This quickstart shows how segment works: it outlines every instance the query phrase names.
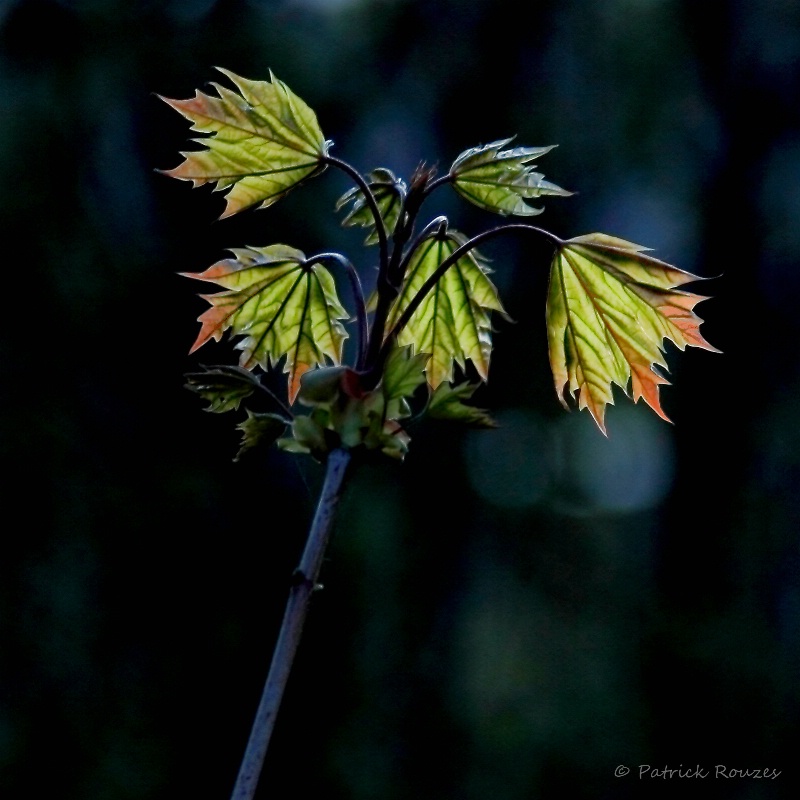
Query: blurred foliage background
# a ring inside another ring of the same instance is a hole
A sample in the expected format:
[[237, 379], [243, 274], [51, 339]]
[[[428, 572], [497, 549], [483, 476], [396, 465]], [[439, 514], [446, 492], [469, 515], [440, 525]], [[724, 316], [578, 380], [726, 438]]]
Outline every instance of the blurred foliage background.
[[[286, 243], [310, 253], [341, 248], [370, 279], [373, 254], [361, 248], [362, 230], [342, 230], [332, 205], [349, 183], [331, 170], [269, 209], [218, 222], [223, 197], [156, 173], [176, 165], [190, 135], [187, 122], [155, 96], [185, 98], [217, 77], [216, 65], [259, 80], [271, 69], [314, 108], [335, 153], [364, 171], [384, 165], [407, 177], [421, 159], [445, 169], [463, 149], [510, 135], [526, 145], [560, 144], [539, 163], [546, 177], [578, 194], [549, 200], [538, 222], [564, 238], [598, 230], [648, 245], [656, 256], [704, 277], [703, 334], [724, 354], [668, 349], [672, 384], [661, 392], [672, 426], [623, 398], [608, 411], [606, 440], [585, 413], [566, 413], [556, 400], [547, 363], [544, 306], [550, 252], [543, 243], [508, 238], [485, 248], [514, 325], [498, 320], [491, 380], [474, 398], [502, 423], [494, 433], [427, 424], [416, 431], [406, 463], [357, 472], [348, 491], [268, 758], [259, 795], [392, 800], [675, 797], [778, 798], [796, 796], [800, 661], [800, 358], [796, 344], [800, 330], [800, 5], [794, 0], [604, 0], [469, 0], [1, 0], [0, 10], [0, 214], [9, 299], [0, 337], [4, 528], [0, 572], [0, 798], [55, 796], [63, 800], [225, 799], [232, 788], [322, 474], [316, 466], [276, 451], [233, 459], [240, 440], [231, 415], [207, 415], [182, 378], [200, 364], [235, 362], [227, 341], [187, 355], [205, 304], [178, 271], [200, 272], [232, 246]], [[441, 190], [428, 210], [475, 234], [497, 221]], [[708, 779], [638, 780], [640, 765], [710, 769]], [[784, 770], [777, 780], [713, 779], [716, 766]]]

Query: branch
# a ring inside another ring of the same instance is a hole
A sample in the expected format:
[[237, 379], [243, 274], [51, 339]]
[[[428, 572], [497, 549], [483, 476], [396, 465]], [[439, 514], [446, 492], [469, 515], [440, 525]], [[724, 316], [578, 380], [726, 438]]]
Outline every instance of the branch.
[[390, 261], [380, 269], [377, 282], [378, 298], [371, 329], [369, 347], [365, 363], [366, 371], [374, 377], [380, 373], [376, 371], [376, 364], [381, 365], [381, 351], [384, 338], [385, 328], [391, 306], [398, 294], [404, 278], [404, 248], [412, 234], [419, 211], [426, 196], [426, 189], [435, 171], [421, 163], [412, 177], [408, 193], [405, 198], [393, 234], [393, 246]]
[[351, 457], [348, 451], [340, 449], [329, 452], [324, 482], [302, 558], [294, 576], [278, 639], [261, 699], [232, 795], [231, 800], [253, 800], [275, 721], [301, 635], [310, 597], [316, 586], [325, 551], [331, 534], [336, 510]]

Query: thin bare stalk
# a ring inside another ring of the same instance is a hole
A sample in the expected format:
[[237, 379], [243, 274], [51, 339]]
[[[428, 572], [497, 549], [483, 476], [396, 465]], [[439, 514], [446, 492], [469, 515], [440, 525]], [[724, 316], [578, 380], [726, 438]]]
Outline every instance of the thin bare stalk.
[[311, 595], [316, 586], [325, 551], [332, 531], [336, 510], [351, 457], [348, 451], [340, 449], [329, 452], [323, 486], [301, 561], [294, 575], [278, 639], [261, 699], [232, 795], [231, 800], [253, 800], [261, 771], [281, 701], [300, 639]]

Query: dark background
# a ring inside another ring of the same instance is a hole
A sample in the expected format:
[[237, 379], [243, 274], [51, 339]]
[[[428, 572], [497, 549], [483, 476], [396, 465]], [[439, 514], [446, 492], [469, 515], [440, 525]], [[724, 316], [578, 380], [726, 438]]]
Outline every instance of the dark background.
[[[446, 168], [463, 149], [515, 134], [520, 145], [560, 145], [539, 163], [546, 177], [578, 194], [549, 200], [538, 222], [564, 238], [599, 230], [652, 247], [655, 255], [703, 277], [702, 332], [723, 354], [667, 347], [672, 384], [660, 393], [672, 426], [619, 395], [604, 439], [585, 412], [566, 413], [557, 403], [547, 362], [544, 307], [550, 253], [544, 243], [508, 239], [485, 248], [514, 325], [498, 320], [491, 380], [476, 397], [503, 425], [490, 433], [430, 423], [416, 430], [407, 462], [359, 471], [351, 480], [266, 765], [259, 796], [400, 800], [673, 797], [780, 798], [796, 796], [800, 661], [800, 455], [798, 335], [800, 331], [800, 5], [792, 0], [433, 1], [6, 0], [0, 3], [0, 201], [5, 292], [0, 357], [3, 536], [0, 560], [0, 799], [54, 796], [62, 800], [224, 799], [232, 788], [322, 474], [316, 464], [275, 450], [232, 461], [240, 442], [233, 415], [210, 415], [183, 385], [183, 374], [203, 363], [234, 363], [227, 341], [187, 355], [205, 304], [178, 271], [200, 272], [234, 246], [286, 243], [310, 253], [342, 248], [369, 280], [373, 254], [361, 248], [362, 231], [341, 229], [332, 205], [350, 184], [331, 169], [272, 208], [217, 222], [223, 196], [156, 173], [177, 165], [190, 137], [188, 123], [155, 96], [185, 98], [219, 77], [215, 65], [260, 80], [272, 70], [314, 109], [335, 153], [364, 171], [383, 165], [406, 177], [422, 159]], [[473, 234], [497, 221], [443, 190], [428, 209]], [[714, 779], [715, 765], [783, 770], [777, 780]], [[709, 778], [638, 779], [642, 766], [709, 770]]]

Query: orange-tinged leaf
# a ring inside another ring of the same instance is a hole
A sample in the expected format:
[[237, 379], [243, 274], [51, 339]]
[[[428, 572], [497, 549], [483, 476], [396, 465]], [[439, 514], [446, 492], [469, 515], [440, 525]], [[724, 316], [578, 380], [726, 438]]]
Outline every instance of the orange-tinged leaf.
[[656, 369], [668, 367], [664, 358], [664, 341], [669, 340], [682, 350], [689, 345], [719, 353], [698, 331], [702, 321], [693, 311], [695, 305], [706, 297], [675, 288], [701, 278], [645, 254], [646, 248], [615, 237], [594, 233], [562, 242], [553, 258], [546, 313], [551, 367], [559, 400], [566, 406], [565, 389], [577, 397], [578, 408], [587, 408], [602, 431], [606, 432], [604, 419], [606, 404], [613, 404], [612, 384], [620, 386], [635, 402], [642, 398], [662, 418], [669, 421], [660, 404], [658, 387], [669, 383]]
[[349, 316], [339, 302], [332, 276], [320, 263], [307, 266], [303, 252], [284, 245], [269, 246], [232, 249], [233, 257], [218, 262], [202, 273], [182, 273], [186, 276], [214, 283], [228, 290], [210, 295], [200, 295], [212, 305], [199, 318], [201, 330], [190, 351], [194, 351], [211, 339], [220, 340], [226, 330], [244, 337], [236, 346], [241, 351], [240, 366], [248, 370], [260, 365], [265, 371], [286, 355], [284, 371], [289, 374], [289, 400], [293, 402], [299, 390], [301, 376], [310, 369], [326, 363], [326, 358], [335, 364], [340, 363], [343, 344], [348, 335], [340, 321]]
[[179, 100], [160, 97], [193, 123], [191, 129], [207, 135], [194, 140], [206, 149], [181, 153], [185, 160], [176, 168], [163, 171], [168, 176], [191, 181], [195, 187], [208, 183], [215, 183], [215, 190], [227, 190], [227, 203], [222, 219], [254, 205], [264, 208], [274, 203], [300, 182], [323, 168], [321, 160], [327, 154], [329, 143], [324, 139], [313, 111], [282, 82], [271, 75], [272, 81], [251, 81], [224, 69], [219, 70], [236, 85], [238, 93], [215, 83], [216, 97], [199, 91], [191, 99]]

